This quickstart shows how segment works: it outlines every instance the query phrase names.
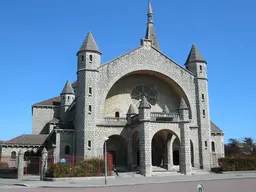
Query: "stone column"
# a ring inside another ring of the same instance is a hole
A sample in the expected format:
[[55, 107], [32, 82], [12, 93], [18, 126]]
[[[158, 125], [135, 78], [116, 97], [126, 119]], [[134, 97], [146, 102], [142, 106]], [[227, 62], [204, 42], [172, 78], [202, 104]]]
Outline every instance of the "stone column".
[[132, 170], [133, 158], [133, 154], [132, 143], [132, 139], [130, 136], [128, 139], [128, 146], [127, 155], [128, 169], [131, 170]]
[[59, 162], [60, 158], [60, 144], [61, 146], [60, 139], [60, 133], [56, 131], [56, 141], [55, 148], [54, 153], [55, 151], [54, 155], [54, 159], [56, 159], [55, 162]]
[[46, 149], [44, 148], [41, 155], [41, 171], [40, 180], [44, 180], [45, 174], [47, 170], [47, 165], [48, 161], [47, 163], [48, 157], [48, 153]]
[[140, 159], [140, 170], [141, 174], [147, 177], [152, 176], [152, 154], [151, 139], [152, 141], [151, 132], [151, 106], [148, 102], [145, 96], [143, 95], [140, 103], [139, 110], [139, 119], [140, 123], [139, 132], [139, 139]]
[[172, 170], [173, 168], [173, 143], [176, 138], [176, 137], [174, 134], [167, 142], [167, 162], [168, 160], [167, 170]]
[[24, 174], [24, 153], [21, 149], [18, 154], [18, 177], [19, 179], [23, 178]]
[[52, 144], [53, 156], [53, 163], [57, 163], [58, 161], [57, 153], [56, 146], [55, 144]]
[[189, 117], [189, 113], [188, 108], [184, 100], [182, 98], [179, 110], [180, 120], [180, 162], [180, 172], [186, 175], [190, 175], [192, 171], [191, 164], [191, 159], [190, 140], [190, 136]]

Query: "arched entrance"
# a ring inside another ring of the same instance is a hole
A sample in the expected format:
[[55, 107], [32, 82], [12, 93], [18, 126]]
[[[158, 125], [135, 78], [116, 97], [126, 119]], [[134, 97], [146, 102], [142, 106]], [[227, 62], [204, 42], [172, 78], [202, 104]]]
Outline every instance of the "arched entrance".
[[[152, 141], [152, 165], [155, 166], [165, 168], [167, 168], [167, 165], [170, 164], [170, 161], [174, 161], [172, 162], [175, 166], [175, 162], [178, 166], [179, 164], [179, 140], [177, 136], [170, 130], [164, 129], [166, 130], [161, 130], [159, 131], [153, 136]], [[176, 138], [172, 144], [171, 141], [172, 137], [176, 137]]]
[[[127, 142], [122, 136], [118, 135], [111, 135], [107, 141], [107, 152], [111, 153], [113, 158], [113, 165], [116, 167], [127, 167], [127, 146], [128, 148]], [[103, 148], [104, 150], [104, 145]]]
[[40, 171], [40, 161], [41, 157], [40, 156], [41, 154], [39, 150], [36, 152], [32, 151], [34, 150], [29, 150], [24, 153], [24, 174], [27, 175], [39, 175]]
[[140, 166], [140, 158], [139, 143], [139, 135], [138, 131], [135, 131], [133, 135], [132, 142], [132, 147], [133, 165], [137, 166], [136, 167]]
[[173, 146], [173, 165], [177, 165], [175, 166], [179, 165], [179, 158], [180, 146], [180, 142], [178, 138], [178, 137], [174, 140], [173, 144], [172, 148]]

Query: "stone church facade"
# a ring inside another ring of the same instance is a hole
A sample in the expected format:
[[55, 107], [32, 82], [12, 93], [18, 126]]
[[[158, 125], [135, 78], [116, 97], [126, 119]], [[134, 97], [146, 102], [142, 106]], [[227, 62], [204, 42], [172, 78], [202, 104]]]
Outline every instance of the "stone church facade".
[[50, 155], [54, 156], [56, 162], [67, 156], [75, 155], [86, 158], [102, 156], [104, 152], [104, 145], [106, 140], [107, 151], [112, 154], [115, 167], [124, 167], [130, 170], [139, 170], [142, 175], [152, 176], [153, 167], [160, 167], [170, 170], [179, 165], [179, 170], [185, 174], [190, 174], [193, 168], [207, 170], [216, 165], [218, 157], [224, 156], [224, 134], [210, 119], [210, 114], [208, 90], [207, 64], [195, 44], [193, 44], [184, 67], [176, 63], [161, 52], [154, 27], [152, 7], [149, 3], [148, 12], [148, 21], [146, 35], [139, 46], [131, 51], [104, 64], [101, 64], [101, 53], [92, 33], [88, 33], [80, 49], [77, 53], [77, 81], [72, 84], [68, 80], [59, 96], [32, 105], [32, 134], [19, 136], [9, 141], [2, 142], [0, 150], [2, 156], [14, 154], [21, 150], [28, 152], [39, 153], [45, 146]]

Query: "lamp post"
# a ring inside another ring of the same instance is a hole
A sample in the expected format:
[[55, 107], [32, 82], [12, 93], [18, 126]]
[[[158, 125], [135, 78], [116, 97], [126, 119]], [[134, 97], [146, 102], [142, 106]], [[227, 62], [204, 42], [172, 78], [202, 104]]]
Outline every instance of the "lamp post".
[[105, 154], [104, 155], [104, 159], [105, 167], [104, 165], [105, 171], [105, 185], [107, 185], [107, 141], [109, 138], [108, 137], [104, 137], [104, 143], [105, 151], [104, 149]]

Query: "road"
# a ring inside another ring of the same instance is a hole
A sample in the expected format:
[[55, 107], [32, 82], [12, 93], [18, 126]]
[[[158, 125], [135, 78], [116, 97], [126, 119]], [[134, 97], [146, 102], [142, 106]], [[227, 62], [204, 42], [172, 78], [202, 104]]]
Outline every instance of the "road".
[[173, 183], [157, 184], [147, 184], [143, 185], [123, 186], [107, 187], [97, 188], [60, 188], [21, 188], [1, 188], [0, 191], [3, 192], [121, 192], [129, 192], [133, 191], [146, 192], [158, 192], [163, 191], [170, 192], [174, 191], [181, 192], [196, 192], [196, 187], [198, 183], [203, 184], [204, 188], [204, 192], [256, 192], [256, 179], [232, 179], [230, 180], [219, 180], [196, 182]]

